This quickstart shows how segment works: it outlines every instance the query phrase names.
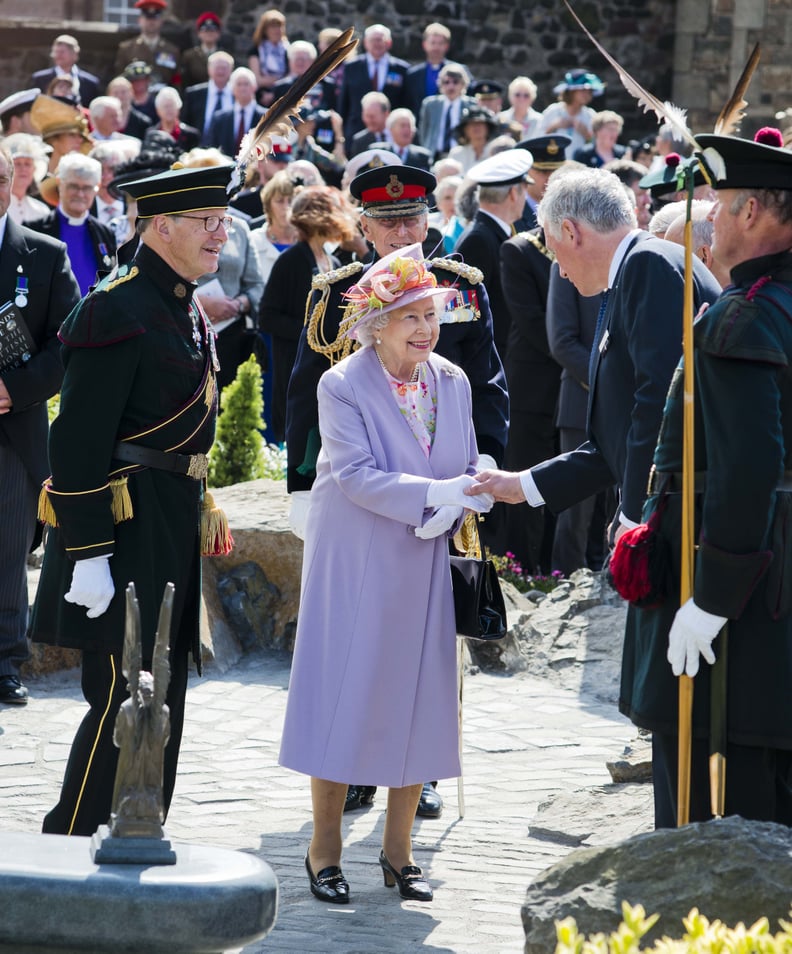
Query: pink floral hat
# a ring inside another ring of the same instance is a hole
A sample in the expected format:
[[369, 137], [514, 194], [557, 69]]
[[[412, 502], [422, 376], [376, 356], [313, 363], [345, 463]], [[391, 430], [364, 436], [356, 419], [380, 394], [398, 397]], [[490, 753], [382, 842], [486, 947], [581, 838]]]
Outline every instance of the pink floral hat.
[[383, 314], [428, 297], [437, 297], [439, 307], [444, 309], [457, 294], [454, 287], [438, 286], [436, 277], [426, 266], [421, 244], [417, 243], [393, 252], [375, 262], [362, 276], [360, 282], [350, 287], [343, 295], [347, 302], [340, 331], [348, 337], [358, 338], [357, 330], [360, 325]]

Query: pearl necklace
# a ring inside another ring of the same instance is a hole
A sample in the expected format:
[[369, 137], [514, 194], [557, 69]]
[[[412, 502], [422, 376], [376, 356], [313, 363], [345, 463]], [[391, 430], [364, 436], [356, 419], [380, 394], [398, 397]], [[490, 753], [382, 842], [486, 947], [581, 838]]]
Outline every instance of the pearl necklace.
[[[385, 373], [396, 380], [400, 380], [396, 376], [391, 373], [385, 364], [378, 350], [375, 348], [375, 353], [381, 366]], [[417, 383], [419, 379], [420, 369], [420, 365], [416, 364], [409, 381], [404, 383]]]

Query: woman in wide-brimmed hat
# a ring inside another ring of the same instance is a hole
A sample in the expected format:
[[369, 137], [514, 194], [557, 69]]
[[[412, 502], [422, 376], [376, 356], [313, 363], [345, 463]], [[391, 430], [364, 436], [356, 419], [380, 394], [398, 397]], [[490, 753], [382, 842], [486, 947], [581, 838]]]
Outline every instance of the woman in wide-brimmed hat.
[[488, 157], [487, 149], [489, 142], [499, 133], [500, 125], [496, 116], [493, 112], [485, 107], [474, 105], [462, 111], [459, 123], [452, 133], [459, 143], [450, 150], [449, 157], [458, 161], [462, 166], [465, 173], [474, 165], [482, 159]]
[[566, 73], [562, 82], [556, 85], [553, 90], [559, 100], [545, 109], [542, 115], [541, 132], [545, 134], [557, 133], [568, 136], [571, 141], [565, 152], [566, 158], [572, 158], [576, 152], [588, 143], [593, 137], [592, 124], [595, 112], [588, 104], [594, 96], [599, 96], [604, 90], [604, 83], [594, 74], [581, 69], [575, 69]]
[[321, 901], [345, 904], [350, 901], [350, 887], [341, 869], [342, 818], [348, 781], [390, 788], [379, 863], [387, 886], [398, 885], [401, 898], [430, 902], [433, 891], [413, 858], [411, 832], [424, 780], [459, 775], [455, 618], [449, 564], [448, 537], [474, 499], [462, 493], [472, 482], [478, 456], [472, 424], [470, 384], [460, 368], [432, 352], [438, 339], [440, 317], [455, 289], [438, 286], [417, 244], [393, 252], [372, 265], [347, 293], [348, 305], [342, 327], [363, 346], [323, 374], [318, 387], [319, 427], [322, 446], [306, 525], [300, 610], [280, 759], [281, 764], [311, 776], [314, 828], [305, 863], [312, 893]]

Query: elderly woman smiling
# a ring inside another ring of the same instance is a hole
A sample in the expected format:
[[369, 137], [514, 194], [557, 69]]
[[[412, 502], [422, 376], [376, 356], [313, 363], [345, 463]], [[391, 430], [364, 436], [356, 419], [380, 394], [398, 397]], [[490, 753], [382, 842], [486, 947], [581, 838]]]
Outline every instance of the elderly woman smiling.
[[[423, 261], [419, 244], [379, 259], [349, 291], [343, 326], [363, 347], [327, 371], [319, 381], [318, 398], [322, 443], [306, 529], [300, 612], [280, 759], [281, 764], [311, 776], [314, 831], [305, 861], [312, 893], [323, 902], [348, 903], [350, 887], [341, 869], [341, 822], [348, 779], [390, 788], [380, 862], [386, 886], [398, 885], [401, 898], [430, 902], [433, 891], [412, 856], [411, 831], [423, 781], [459, 775], [455, 626], [447, 538], [476, 498], [464, 496], [463, 489], [472, 483], [478, 456], [471, 419], [471, 393], [467, 378], [457, 366], [431, 352], [438, 339], [440, 316], [454, 289], [439, 288]], [[490, 500], [476, 510], [490, 510]]]

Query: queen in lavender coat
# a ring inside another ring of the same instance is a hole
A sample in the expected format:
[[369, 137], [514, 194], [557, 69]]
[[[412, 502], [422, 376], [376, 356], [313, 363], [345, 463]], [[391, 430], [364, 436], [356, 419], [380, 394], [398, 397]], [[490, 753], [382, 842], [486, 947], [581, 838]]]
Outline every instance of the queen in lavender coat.
[[390, 788], [380, 863], [388, 886], [398, 882], [401, 897], [431, 901], [432, 891], [412, 857], [411, 828], [424, 779], [459, 775], [456, 640], [447, 540], [474, 499], [461, 493], [471, 482], [478, 456], [471, 418], [471, 393], [467, 378], [457, 366], [430, 352], [438, 337], [439, 316], [449, 295], [423, 267], [419, 245], [382, 258], [350, 292], [347, 326], [364, 347], [323, 374], [318, 390], [321, 447], [306, 529], [300, 610], [280, 759], [282, 765], [312, 776], [314, 831], [306, 862], [313, 894], [322, 900], [346, 904], [350, 890], [341, 870], [341, 820], [348, 779]]

